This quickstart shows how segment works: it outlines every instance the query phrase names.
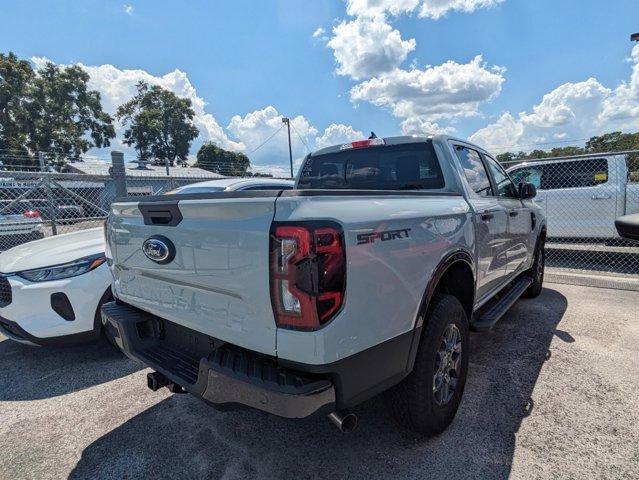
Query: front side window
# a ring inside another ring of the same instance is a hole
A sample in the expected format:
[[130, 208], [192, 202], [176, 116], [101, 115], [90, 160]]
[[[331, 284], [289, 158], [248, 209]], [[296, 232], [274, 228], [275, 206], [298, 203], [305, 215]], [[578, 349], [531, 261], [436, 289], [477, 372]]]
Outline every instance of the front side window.
[[474, 192], [481, 196], [493, 196], [492, 188], [485, 167], [479, 154], [476, 150], [461, 146], [454, 146], [455, 151], [463, 169], [467, 180]]
[[489, 168], [493, 176], [497, 190], [497, 194], [499, 197], [510, 198], [517, 198], [517, 190], [503, 168], [499, 165], [497, 161], [486, 155], [486, 160]]
[[445, 188], [445, 180], [437, 157], [431, 142], [371, 147], [347, 150], [309, 157], [305, 163], [299, 177], [298, 188], [303, 189], [359, 189], [382, 190], [437, 190]]
[[537, 189], [541, 189], [543, 172], [540, 167], [524, 167], [526, 168], [517, 169], [510, 172], [510, 177], [517, 186], [521, 183], [532, 183]]

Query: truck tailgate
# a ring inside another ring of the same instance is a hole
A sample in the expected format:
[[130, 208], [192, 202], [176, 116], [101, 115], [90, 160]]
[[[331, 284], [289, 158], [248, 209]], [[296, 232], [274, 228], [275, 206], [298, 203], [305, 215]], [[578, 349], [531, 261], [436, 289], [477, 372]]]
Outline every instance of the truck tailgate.
[[[271, 305], [269, 287], [269, 231], [274, 214], [277, 191], [267, 192], [237, 192], [216, 194], [175, 196], [175, 200], [164, 197], [157, 201], [143, 201], [139, 203], [114, 203], [112, 219], [108, 234], [113, 260], [114, 286], [116, 296], [121, 300], [170, 321], [249, 349], [271, 355], [276, 353], [276, 327]], [[141, 247], [148, 238], [159, 235], [167, 240], [176, 257], [165, 265], [149, 259]]]

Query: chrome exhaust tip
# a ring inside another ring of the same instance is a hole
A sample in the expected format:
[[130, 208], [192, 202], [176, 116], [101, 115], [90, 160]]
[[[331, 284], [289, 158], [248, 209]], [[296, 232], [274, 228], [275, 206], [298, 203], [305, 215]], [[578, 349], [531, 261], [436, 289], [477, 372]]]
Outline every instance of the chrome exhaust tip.
[[339, 430], [343, 433], [349, 433], [353, 431], [357, 427], [358, 423], [358, 419], [356, 415], [346, 410], [342, 411], [336, 411], [328, 415], [328, 416], [332, 423], [336, 425]]

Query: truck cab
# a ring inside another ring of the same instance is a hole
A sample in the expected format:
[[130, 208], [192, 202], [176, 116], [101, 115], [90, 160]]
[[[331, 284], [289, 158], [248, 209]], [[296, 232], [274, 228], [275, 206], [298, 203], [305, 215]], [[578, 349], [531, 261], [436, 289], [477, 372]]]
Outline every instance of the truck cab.
[[616, 238], [615, 220], [621, 216], [639, 212], [639, 183], [631, 183], [625, 155], [605, 154], [593, 154], [584, 156], [544, 159], [526, 162], [512, 167], [507, 171], [515, 182], [529, 182], [534, 184], [538, 193], [536, 201], [544, 210], [547, 219], [549, 236], [555, 238], [607, 239]]

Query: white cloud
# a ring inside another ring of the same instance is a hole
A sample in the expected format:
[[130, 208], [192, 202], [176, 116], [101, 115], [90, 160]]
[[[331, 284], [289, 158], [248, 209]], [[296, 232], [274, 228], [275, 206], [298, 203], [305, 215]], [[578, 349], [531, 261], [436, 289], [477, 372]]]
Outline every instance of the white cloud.
[[564, 142], [575, 140], [575, 144], [583, 143], [583, 139], [606, 132], [618, 130], [627, 131], [636, 131], [639, 127], [639, 44], [633, 48], [632, 56], [633, 66], [630, 80], [612, 89], [604, 86], [594, 77], [581, 82], [563, 84], [543, 96], [540, 102], [532, 108], [532, 112], [522, 112], [515, 116], [508, 112], [504, 113], [496, 122], [475, 132], [469, 139], [488, 148], [499, 150], [531, 150], [535, 144], [549, 143], [540, 147], [550, 148], [559, 141]]
[[388, 73], [361, 83], [351, 88], [350, 97], [352, 102], [366, 101], [376, 106], [388, 108], [395, 117], [410, 120], [405, 127], [405, 131], [413, 130], [417, 120], [431, 122], [443, 119], [449, 119], [478, 115], [479, 104], [491, 100], [499, 94], [504, 80], [504, 69], [499, 67], [488, 67], [483, 61], [481, 56], [477, 56], [466, 65], [450, 61], [437, 66], [430, 66], [422, 70], [415, 68], [411, 70], [396, 69]]
[[373, 17], [388, 14], [395, 16], [412, 13], [419, 7], [419, 16], [436, 19], [440, 18], [450, 11], [456, 11], [469, 13], [481, 8], [490, 8], [506, 0], [346, 0], [347, 6], [347, 13], [352, 16]]
[[[282, 116], [273, 105], [248, 113], [243, 117], [239, 115], [234, 115], [226, 129], [245, 146], [245, 151], [253, 161], [264, 164], [287, 165], [289, 161], [288, 144], [286, 126], [283, 129]], [[307, 151], [306, 144], [312, 149], [312, 141], [318, 131], [303, 116], [299, 115], [290, 119], [291, 125], [291, 136], [293, 157], [297, 158], [305, 155]]]
[[313, 32], [312, 37], [315, 38], [321, 38], [325, 33], [325, 32], [324, 28], [320, 27], [319, 27]]
[[445, 15], [448, 11], [457, 11], [466, 13], [470, 13], [481, 8], [489, 8], [501, 3], [506, 0], [424, 0], [420, 9], [419, 14], [420, 17], [429, 17], [434, 19], [438, 19]]
[[347, 6], [347, 14], [353, 16], [365, 16], [372, 17], [388, 13], [396, 16], [405, 13], [409, 13], [415, 10], [421, 0], [346, 0]]
[[[144, 81], [152, 85], [158, 85], [171, 91], [181, 97], [190, 99], [195, 113], [194, 122], [200, 133], [194, 143], [201, 143], [205, 141], [213, 141], [223, 148], [233, 150], [244, 150], [244, 145], [230, 140], [213, 115], [205, 111], [206, 102], [198, 95], [196, 90], [189, 80], [187, 74], [177, 69], [162, 76], [155, 76], [143, 70], [136, 70], [120, 69], [112, 65], [89, 66], [78, 63], [90, 76], [89, 87], [98, 91], [101, 95], [103, 109], [110, 115], [114, 116], [118, 106], [130, 100], [136, 94], [136, 86], [139, 81]], [[121, 125], [116, 124], [116, 139], [113, 143], [128, 151], [128, 147], [122, 145], [120, 141], [124, 130]], [[35, 57], [31, 59], [37, 68], [47, 62], [47, 58]]]
[[419, 117], [412, 117], [405, 120], [401, 123], [402, 133], [405, 135], [425, 136], [431, 134], [433, 135], [438, 134], [451, 134], [456, 130], [451, 127], [443, 127], [438, 124]]
[[336, 72], [341, 75], [349, 76], [357, 80], [381, 74], [387, 72], [400, 65], [406, 58], [409, 53], [415, 49], [416, 43], [414, 39], [403, 40], [399, 31], [388, 24], [383, 16], [372, 18], [359, 17], [350, 21], [343, 21], [333, 28], [333, 37], [326, 43], [333, 51], [337, 67]]
[[332, 124], [324, 130], [323, 134], [315, 139], [315, 145], [317, 149], [323, 148], [328, 146], [341, 144], [365, 138], [365, 136], [363, 132], [356, 130], [351, 126], [342, 124]]
[[134, 11], [134, 7], [132, 5], [124, 4], [123, 7], [124, 11], [127, 15], [132, 16]]

